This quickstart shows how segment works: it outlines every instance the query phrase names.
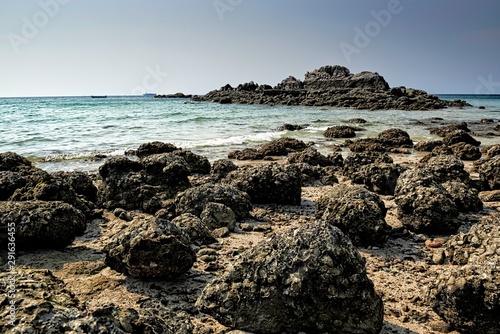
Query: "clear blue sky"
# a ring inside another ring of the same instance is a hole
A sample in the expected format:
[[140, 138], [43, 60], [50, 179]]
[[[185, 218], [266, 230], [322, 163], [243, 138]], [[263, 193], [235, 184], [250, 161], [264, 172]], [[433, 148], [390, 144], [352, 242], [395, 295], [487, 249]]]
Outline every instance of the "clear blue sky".
[[251, 80], [274, 85], [290, 74], [302, 79], [305, 72], [329, 64], [346, 65], [353, 73], [365, 70], [380, 72], [391, 85], [420, 88], [432, 93], [500, 93], [500, 1], [492, 0], [313, 0], [134, 0], [2, 0], [0, 6], [0, 96], [47, 96], [140, 93], [145, 90], [157, 93], [171, 93], [180, 92], [202, 94], [229, 83], [233, 85]]

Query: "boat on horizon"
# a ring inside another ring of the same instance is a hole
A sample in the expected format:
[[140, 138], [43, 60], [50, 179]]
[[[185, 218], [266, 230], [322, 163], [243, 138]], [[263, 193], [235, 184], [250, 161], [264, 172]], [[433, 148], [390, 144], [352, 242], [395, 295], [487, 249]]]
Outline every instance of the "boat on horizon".
[[107, 95], [91, 95], [91, 98], [107, 98]]

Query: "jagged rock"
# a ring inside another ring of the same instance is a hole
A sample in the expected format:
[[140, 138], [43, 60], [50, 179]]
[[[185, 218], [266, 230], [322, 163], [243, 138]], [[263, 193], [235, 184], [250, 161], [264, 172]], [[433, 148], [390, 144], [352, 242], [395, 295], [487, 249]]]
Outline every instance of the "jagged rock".
[[349, 177], [355, 173], [364, 165], [383, 163], [393, 163], [392, 159], [387, 153], [371, 152], [367, 152], [365, 153], [352, 153], [347, 156], [344, 160], [343, 167], [343, 175], [347, 176]]
[[321, 197], [316, 203], [316, 217], [325, 221], [339, 228], [349, 236], [355, 246], [367, 247], [368, 246], [382, 246], [386, 241], [391, 228], [386, 224], [385, 219], [386, 209], [382, 200], [377, 195], [358, 185], [350, 186], [344, 184], [334, 185], [333, 189]]
[[306, 127], [301, 125], [291, 124], [285, 123], [284, 125], [280, 126], [275, 130], [278, 131], [296, 131], [301, 130], [305, 128]]
[[98, 199], [97, 193], [97, 189], [94, 185], [92, 180], [88, 174], [83, 172], [75, 171], [70, 172], [57, 172], [50, 174], [54, 177], [58, 178], [65, 179], [69, 186], [74, 190], [76, 194], [84, 196], [87, 200], [91, 202], [96, 203]]
[[13, 202], [0, 202], [0, 233], [7, 234], [10, 227], [15, 226], [15, 234], [16, 250], [38, 248], [62, 249], [73, 242], [76, 236], [82, 235], [87, 227], [85, 217], [79, 210], [66, 203], [50, 201], [29, 201]]
[[259, 151], [262, 155], [267, 156], [285, 156], [292, 152], [298, 152], [304, 150], [308, 145], [302, 141], [292, 138], [284, 137], [277, 140], [274, 140], [261, 146]]
[[234, 231], [236, 224], [236, 216], [232, 209], [225, 205], [220, 203], [208, 202], [204, 207], [201, 213], [200, 217], [203, 223], [211, 230], [217, 229], [223, 227], [227, 227], [230, 231]]
[[483, 207], [483, 203], [478, 196], [478, 191], [461, 182], [455, 181], [449, 181], [442, 184], [442, 185], [451, 197], [460, 212], [480, 211]]
[[218, 181], [224, 178], [232, 171], [236, 170], [238, 167], [230, 160], [225, 159], [221, 159], [216, 161], [212, 164], [210, 173], [213, 178]]
[[22, 174], [18, 172], [8, 171], [0, 171], [0, 201], [4, 201], [9, 199], [13, 195], [16, 190], [24, 187], [28, 182]]
[[233, 186], [226, 184], [207, 184], [195, 187], [194, 187], [178, 194], [175, 199], [176, 214], [189, 213], [200, 216], [206, 204], [211, 202], [224, 204], [232, 210], [238, 219], [244, 218], [248, 216], [252, 206], [250, 199], [247, 193], [240, 190]]
[[223, 182], [230, 184], [247, 193], [250, 197], [253, 203], [271, 203], [282, 204], [299, 205], [301, 201], [301, 178], [300, 173], [297, 167], [293, 165], [282, 165], [273, 164], [269, 165], [254, 167], [243, 167], [230, 173]]
[[337, 163], [338, 159], [335, 160], [325, 156], [317, 151], [314, 147], [309, 147], [301, 152], [297, 152], [293, 154], [289, 157], [288, 162], [292, 164], [295, 163], [305, 163], [314, 166], [318, 166], [323, 167], [336, 165], [334, 164]]
[[181, 150], [177, 150], [171, 153], [172, 154], [181, 157], [185, 160], [189, 168], [189, 173], [205, 174], [209, 174], [211, 167], [209, 162], [207, 158], [203, 156], [194, 153], [190, 151]]
[[299, 169], [301, 176], [301, 182], [302, 186], [316, 186], [331, 185], [335, 184], [339, 182], [335, 174], [336, 169], [333, 167], [325, 167], [315, 166], [305, 163], [296, 163], [295, 165]]
[[430, 141], [421, 141], [416, 144], [414, 148], [417, 151], [431, 152], [437, 147], [445, 145], [443, 144], [445, 143], [441, 140], [432, 140]]
[[399, 177], [406, 169], [400, 165], [387, 163], [380, 163], [376, 164], [370, 164], [361, 166], [359, 170], [350, 175], [350, 177], [354, 183], [363, 184], [371, 191], [381, 195], [393, 195], [397, 180]]
[[365, 261], [343, 233], [329, 224], [318, 222], [271, 238], [242, 253], [233, 265], [233, 268], [207, 285], [195, 304], [200, 310], [213, 316], [221, 323], [229, 327], [251, 332], [262, 333], [302, 332], [315, 333], [331, 332], [346, 333], [380, 333], [383, 321], [383, 305], [365, 271]]
[[347, 122], [352, 123], [363, 124], [368, 122], [365, 119], [361, 118], [354, 118], [352, 119], [347, 120], [349, 121]]
[[199, 246], [201, 245], [205, 245], [217, 242], [217, 241], [205, 224], [198, 217], [193, 215], [189, 213], [185, 213], [173, 219], [172, 223], [183, 229], [187, 234], [189, 236], [190, 242]]
[[444, 144], [450, 146], [454, 144], [460, 143], [464, 143], [469, 144], [478, 147], [482, 143], [476, 140], [466, 132], [462, 130], [458, 130], [447, 134], [446, 135], [443, 139]]
[[460, 181], [469, 185], [470, 181], [469, 173], [465, 171], [463, 162], [457, 157], [453, 155], [439, 154], [440, 155], [431, 156], [422, 158], [418, 165], [418, 168], [424, 169], [433, 174], [439, 183], [442, 183], [448, 181]]
[[500, 155], [500, 144], [495, 144], [497, 145], [488, 146], [481, 149], [481, 151], [484, 155], [485, 159], [490, 159], [494, 157], [495, 156]]
[[431, 128], [430, 131], [431, 134], [435, 134], [441, 137], [444, 137], [458, 130], [461, 130], [466, 132], [470, 132], [470, 130], [468, 127], [467, 123], [463, 122], [459, 123], [453, 123], [448, 125], [435, 128]]
[[480, 165], [479, 172], [480, 179], [486, 191], [487, 190], [500, 190], [500, 155], [497, 155], [492, 158], [484, 162]]
[[30, 169], [34, 166], [25, 158], [13, 152], [4, 152], [0, 154], [0, 171], [7, 171], [18, 172], [22, 171], [26, 169]]
[[389, 86], [382, 76], [377, 73], [371, 72], [363, 72], [356, 74], [352, 74], [347, 68], [338, 65], [334, 66], [324, 66], [311, 72], [306, 73], [304, 81], [304, 87], [309, 90], [327, 90], [333, 88], [362, 88], [380, 90], [388, 90]]
[[409, 134], [407, 132], [400, 129], [388, 129], [378, 134], [377, 138], [381, 144], [387, 147], [394, 147], [413, 148], [413, 142], [410, 138]]
[[446, 190], [439, 182], [438, 178], [426, 169], [413, 169], [403, 172], [398, 179], [395, 190], [395, 201], [397, 205], [397, 216], [404, 226], [413, 231], [420, 233], [436, 234], [439, 233], [454, 233], [461, 223], [456, 219], [458, 216], [458, 210], [455, 204]]
[[156, 141], [155, 142], [151, 142], [142, 144], [139, 146], [137, 150], [131, 152], [129, 153], [134, 153], [137, 157], [142, 158], [151, 155], [165, 153], [169, 153], [180, 149], [173, 144]]
[[500, 312], [500, 271], [498, 266], [490, 265], [483, 266], [469, 265], [449, 269], [441, 273], [429, 288], [431, 304], [434, 311], [455, 329], [462, 333], [481, 334], [498, 334], [500, 330], [498, 315]]
[[330, 127], [325, 130], [323, 134], [326, 138], [351, 138], [356, 136], [355, 129], [355, 128], [348, 126], [343, 125], [340, 125], [336, 126]]
[[276, 86], [276, 89], [288, 90], [292, 90], [303, 89], [303, 83], [299, 80], [292, 76], [289, 76], [289, 77], [281, 81], [281, 83]]
[[481, 153], [479, 149], [473, 145], [462, 142], [454, 144], [450, 146], [453, 151], [453, 154], [463, 160], [476, 160], [481, 158]]
[[264, 156], [259, 150], [251, 148], [245, 148], [247, 149], [233, 151], [228, 154], [228, 158], [230, 159], [245, 160], [260, 160], [264, 158]]
[[346, 141], [346, 144], [349, 149], [353, 152], [385, 152], [389, 149], [378, 139], [374, 138], [363, 138], [353, 141]]
[[117, 271], [132, 276], [144, 278], [174, 278], [188, 271], [196, 260], [196, 256], [190, 245], [189, 235], [185, 231], [169, 221], [160, 219], [150, 216], [136, 216], [128, 226], [111, 237], [103, 249], [105, 256], [105, 264]]

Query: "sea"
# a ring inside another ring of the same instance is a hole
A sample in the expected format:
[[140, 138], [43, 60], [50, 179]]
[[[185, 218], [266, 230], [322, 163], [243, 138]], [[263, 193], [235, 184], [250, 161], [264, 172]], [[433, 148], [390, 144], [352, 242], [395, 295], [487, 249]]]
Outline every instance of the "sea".
[[[211, 161], [227, 157], [228, 153], [234, 150], [257, 146], [263, 143], [282, 137], [292, 137], [308, 142], [313, 141], [320, 152], [329, 153], [331, 145], [344, 143], [344, 139], [328, 140], [323, 137], [323, 131], [332, 125], [349, 125], [349, 119], [362, 118], [368, 122], [364, 124], [350, 124], [361, 128], [356, 137], [372, 137], [384, 130], [391, 128], [399, 128], [407, 131], [415, 142], [435, 138], [425, 126], [417, 125], [419, 121], [425, 123], [432, 119], [440, 119], [444, 122], [478, 122], [482, 119], [492, 119], [500, 122], [500, 95], [438, 95], [441, 99], [450, 100], [461, 99], [471, 103], [473, 107], [423, 111], [403, 111], [399, 110], [373, 111], [344, 108], [291, 106], [233, 105], [202, 102], [194, 102], [188, 99], [163, 99], [139, 96], [109, 96], [105, 98], [77, 97], [46, 97], [0, 98], [0, 152], [12, 151], [28, 158], [34, 165], [47, 171], [79, 171], [96, 172], [106, 159], [125, 155], [126, 151], [138, 148], [141, 144], [154, 141], [166, 142], [207, 157]], [[301, 131], [276, 131], [284, 123], [306, 125]], [[486, 145], [500, 143], [500, 137], [481, 137], [481, 142]]]

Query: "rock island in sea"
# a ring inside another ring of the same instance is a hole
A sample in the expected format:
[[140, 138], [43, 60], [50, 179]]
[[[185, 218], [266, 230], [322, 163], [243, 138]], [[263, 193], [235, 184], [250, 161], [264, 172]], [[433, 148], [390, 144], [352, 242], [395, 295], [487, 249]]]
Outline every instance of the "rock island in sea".
[[203, 96], [193, 98], [194, 100], [216, 102], [223, 104], [237, 103], [243, 104], [293, 105], [342, 107], [359, 109], [380, 110], [431, 110], [449, 107], [458, 107], [471, 106], [463, 100], [445, 101], [422, 90], [403, 87], [395, 87], [391, 88], [384, 78], [376, 72], [370, 72], [366, 71], [356, 74], [351, 73], [346, 67], [336, 65], [334, 66], [324, 66], [311, 72], [307, 72], [303, 81], [291, 76], [285, 79], [274, 87], [266, 84], [259, 85], [252, 81], [247, 83], [241, 84], [234, 88], [228, 84], [217, 90], [212, 91]]

